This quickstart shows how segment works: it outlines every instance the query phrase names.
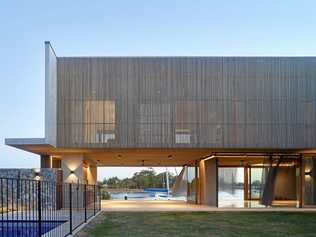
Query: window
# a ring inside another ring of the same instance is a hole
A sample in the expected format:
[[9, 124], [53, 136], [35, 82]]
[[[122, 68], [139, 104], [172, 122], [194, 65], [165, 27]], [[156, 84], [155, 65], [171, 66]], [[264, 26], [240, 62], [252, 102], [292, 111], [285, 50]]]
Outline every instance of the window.
[[176, 121], [175, 136], [175, 143], [180, 144], [188, 144], [192, 143], [195, 139], [194, 134], [196, 137], [196, 127], [198, 122], [197, 119], [197, 109], [196, 102], [192, 101], [178, 101], [176, 104], [176, 113], [175, 117]]
[[191, 135], [190, 134], [190, 130], [188, 129], [176, 129], [176, 133], [175, 140], [176, 138], [176, 143], [181, 143], [188, 144], [190, 143], [190, 139]]
[[89, 100], [84, 102], [84, 116], [85, 138], [85, 143], [107, 143], [115, 140], [115, 102], [106, 100]]

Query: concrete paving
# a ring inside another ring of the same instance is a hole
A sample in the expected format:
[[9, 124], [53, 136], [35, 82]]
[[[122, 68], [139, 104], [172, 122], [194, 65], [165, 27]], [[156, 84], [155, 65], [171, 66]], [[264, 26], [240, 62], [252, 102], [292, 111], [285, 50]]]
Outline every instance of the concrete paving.
[[201, 205], [190, 204], [184, 201], [155, 200], [143, 200], [139, 201], [123, 200], [102, 200], [102, 210], [110, 212], [202, 212], [219, 212], [234, 211], [241, 212], [239, 211], [248, 212], [258, 211], [263, 212], [316, 212], [316, 208], [306, 208], [284, 207], [275, 207], [267, 208], [263, 207], [249, 208], [219, 208]]

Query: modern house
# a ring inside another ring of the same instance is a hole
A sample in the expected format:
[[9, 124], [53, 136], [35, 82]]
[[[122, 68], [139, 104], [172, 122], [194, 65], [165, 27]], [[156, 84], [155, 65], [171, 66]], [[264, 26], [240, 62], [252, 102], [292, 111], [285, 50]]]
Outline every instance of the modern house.
[[[302, 207], [316, 204], [316, 57], [57, 57], [49, 42], [45, 42], [45, 67], [46, 96], [45, 101], [45, 138], [7, 138], [5, 144], [40, 155], [42, 168], [63, 168], [63, 180], [96, 183], [97, 166], [187, 166], [188, 200], [200, 204], [218, 206], [220, 189], [233, 184], [242, 188], [245, 201], [259, 200], [266, 205], [280, 203]], [[230, 178], [241, 172], [238, 178]]]

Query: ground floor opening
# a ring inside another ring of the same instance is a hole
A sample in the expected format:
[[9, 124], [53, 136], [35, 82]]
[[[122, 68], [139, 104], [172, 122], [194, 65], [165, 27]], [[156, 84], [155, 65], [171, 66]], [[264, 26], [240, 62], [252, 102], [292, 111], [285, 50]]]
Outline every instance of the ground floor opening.
[[120, 167], [183, 167], [176, 180], [172, 192], [177, 195], [185, 193], [186, 201], [191, 204], [198, 204], [221, 208], [228, 207], [316, 207], [316, 150], [254, 149], [223, 149], [201, 148], [117, 148], [113, 149], [95, 148], [78, 148], [74, 149], [62, 148], [57, 148], [39, 141], [16, 141], [10, 140], [8, 145], [41, 155], [41, 168], [61, 169], [62, 173], [61, 181], [66, 182], [75, 182], [93, 184], [97, 183], [98, 167], [107, 167], [111, 166]]
[[[165, 155], [159, 158], [159, 153], [150, 153], [152, 158], [146, 158], [149, 153], [135, 152], [141, 161], [131, 159], [131, 154], [116, 154], [112, 164], [106, 165], [108, 156], [96, 155], [64, 155], [60, 157], [52, 156], [50, 164], [59, 164], [63, 172], [63, 181], [68, 182], [74, 182], [97, 183], [97, 168], [110, 166], [120, 167], [138, 167], [143, 168], [145, 172], [152, 167], [169, 168], [168, 173], [172, 176], [170, 171], [177, 165], [178, 170], [174, 175], [174, 180], [167, 185], [166, 171], [162, 173], [159, 181], [161, 185], [153, 185], [148, 188], [165, 189], [168, 193], [162, 194], [162, 190], [158, 191], [158, 197], [154, 196], [156, 200], [174, 200], [178, 198], [191, 204], [206, 205], [221, 208], [253, 208], [276, 207], [310, 207], [316, 205], [316, 189], [315, 178], [316, 156], [299, 154], [242, 153], [216, 153], [196, 159], [193, 152], [188, 154], [183, 151], [173, 154]], [[131, 187], [136, 190], [143, 189], [139, 192], [144, 192], [144, 187], [138, 184], [134, 185], [130, 183], [136, 180], [126, 179], [124, 185], [120, 187], [122, 192], [128, 192], [127, 187]], [[124, 195], [120, 198], [130, 199], [129, 195]], [[192, 161], [188, 158], [192, 155]], [[185, 154], [183, 158], [180, 154]]]

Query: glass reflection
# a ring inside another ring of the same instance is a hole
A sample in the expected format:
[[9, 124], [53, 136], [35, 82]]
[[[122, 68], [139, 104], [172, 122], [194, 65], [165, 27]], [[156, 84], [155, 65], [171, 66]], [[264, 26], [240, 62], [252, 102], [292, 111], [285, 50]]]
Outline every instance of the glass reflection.
[[262, 168], [253, 167], [249, 168], [249, 200], [259, 200], [261, 192], [262, 192], [262, 180], [263, 168]]
[[191, 203], [196, 203], [197, 201], [197, 190], [198, 176], [198, 172], [196, 167], [194, 166], [188, 166], [187, 169], [187, 201]]
[[243, 177], [244, 168], [242, 167], [235, 167], [229, 168], [225, 167], [221, 167], [219, 168], [218, 169], [218, 203], [219, 207], [243, 207], [244, 205], [244, 175]]

